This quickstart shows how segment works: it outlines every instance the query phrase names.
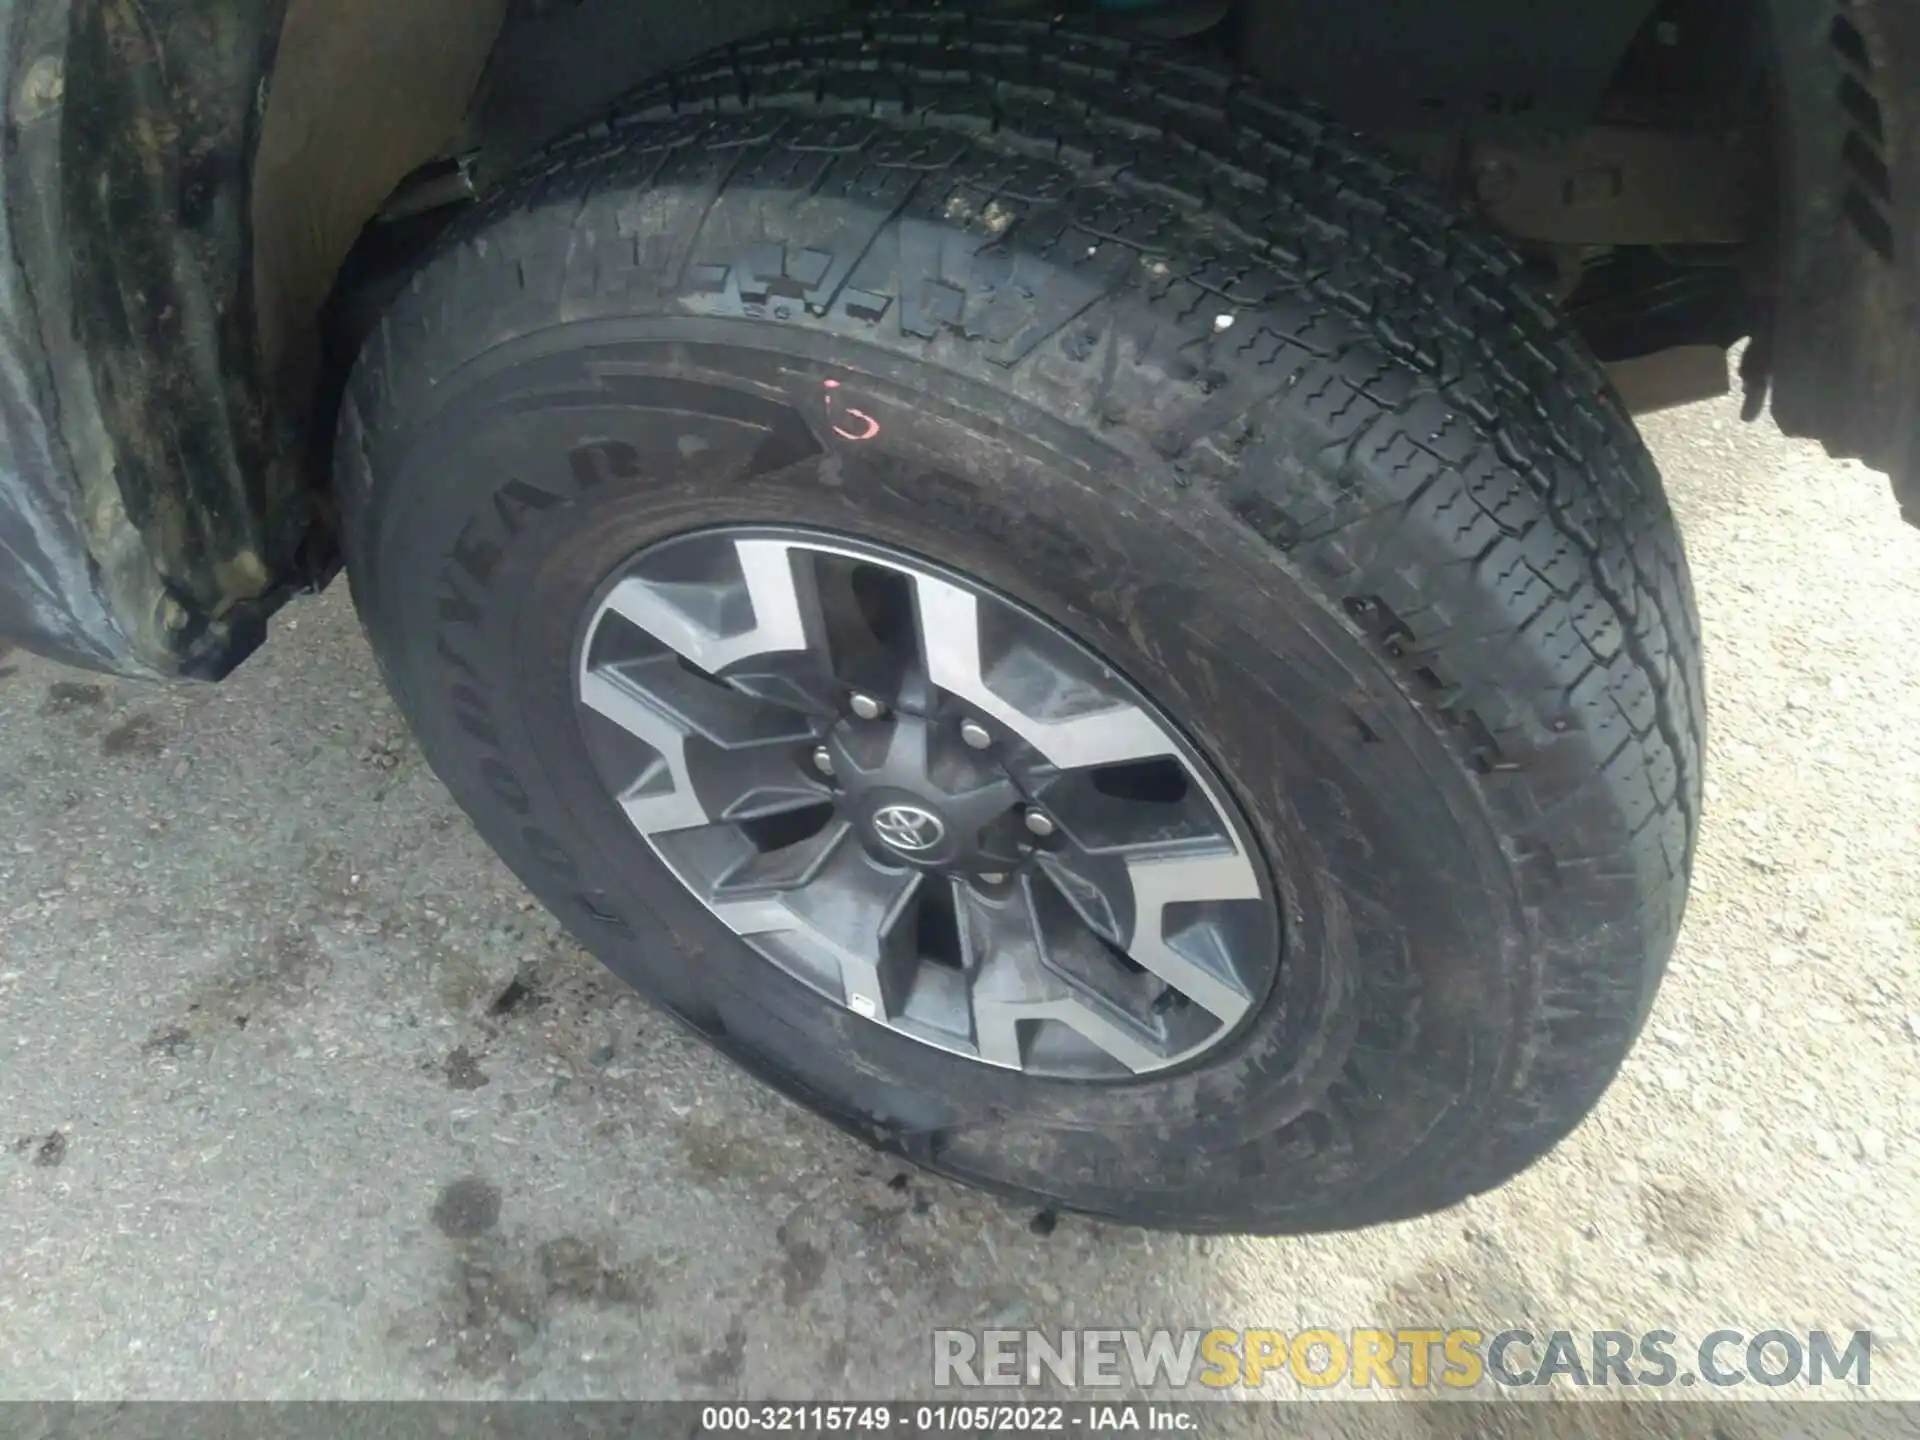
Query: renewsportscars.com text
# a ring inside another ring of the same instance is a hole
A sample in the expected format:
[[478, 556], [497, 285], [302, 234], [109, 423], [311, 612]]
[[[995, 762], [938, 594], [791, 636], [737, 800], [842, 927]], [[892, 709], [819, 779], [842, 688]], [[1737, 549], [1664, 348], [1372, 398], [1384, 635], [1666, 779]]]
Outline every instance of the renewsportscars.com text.
[[985, 1388], [1051, 1384], [1076, 1389], [1134, 1388], [1221, 1389], [1296, 1386], [1308, 1389], [1614, 1387], [1846, 1386], [1863, 1390], [1871, 1384], [1871, 1333], [1715, 1330], [1688, 1342], [1672, 1332], [1486, 1330], [1436, 1327], [1395, 1329], [1211, 1330], [936, 1330], [933, 1337], [933, 1382], [936, 1387]]

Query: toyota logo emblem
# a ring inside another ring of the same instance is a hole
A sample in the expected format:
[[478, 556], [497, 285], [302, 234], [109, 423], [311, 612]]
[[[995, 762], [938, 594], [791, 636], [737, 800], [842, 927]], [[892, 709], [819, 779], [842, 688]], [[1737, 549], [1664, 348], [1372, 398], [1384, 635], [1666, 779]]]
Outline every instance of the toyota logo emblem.
[[893, 848], [905, 852], [923, 852], [939, 844], [944, 837], [945, 828], [939, 817], [924, 808], [902, 804], [893, 804], [881, 808], [872, 815], [872, 825], [881, 840]]

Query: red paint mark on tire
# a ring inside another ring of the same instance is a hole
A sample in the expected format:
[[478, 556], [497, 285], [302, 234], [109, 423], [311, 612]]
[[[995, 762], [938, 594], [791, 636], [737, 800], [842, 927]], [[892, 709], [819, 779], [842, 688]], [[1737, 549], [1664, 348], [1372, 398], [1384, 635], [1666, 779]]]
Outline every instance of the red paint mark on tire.
[[[850, 421], [857, 422], [859, 429], [851, 429], [837, 422], [832, 425], [833, 432], [844, 439], [855, 442], [863, 442], [875, 438], [880, 432], [881, 427], [878, 421], [863, 411], [849, 407], [842, 412]], [[826, 404], [830, 413], [834, 411], [835, 392], [840, 386], [840, 381], [828, 378], [823, 382], [827, 391]]]
[[857, 442], [870, 440], [879, 434], [881, 426], [870, 416], [859, 410], [849, 409], [846, 413], [849, 418], [858, 421], [864, 428], [857, 432], [837, 424], [832, 427], [835, 433], [848, 440]]

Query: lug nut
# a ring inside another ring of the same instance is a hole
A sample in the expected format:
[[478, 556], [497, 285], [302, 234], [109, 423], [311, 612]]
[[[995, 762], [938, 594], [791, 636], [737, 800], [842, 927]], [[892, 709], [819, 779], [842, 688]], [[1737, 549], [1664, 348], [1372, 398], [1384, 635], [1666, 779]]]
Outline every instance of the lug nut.
[[834, 775], [835, 769], [832, 753], [824, 745], [814, 748], [811, 758], [813, 766], [817, 772], [824, 776], [830, 777]]
[[974, 720], [970, 719], [963, 722], [960, 727], [960, 735], [966, 745], [974, 750], [985, 750], [992, 745], [992, 736], [985, 726]]
[[1057, 827], [1054, 821], [1042, 811], [1035, 809], [1030, 809], [1025, 812], [1024, 821], [1025, 827], [1030, 834], [1040, 838], [1051, 837], [1056, 831]]
[[876, 698], [863, 693], [855, 693], [849, 699], [850, 708], [856, 716], [864, 720], [876, 720], [886, 713], [886, 705]]

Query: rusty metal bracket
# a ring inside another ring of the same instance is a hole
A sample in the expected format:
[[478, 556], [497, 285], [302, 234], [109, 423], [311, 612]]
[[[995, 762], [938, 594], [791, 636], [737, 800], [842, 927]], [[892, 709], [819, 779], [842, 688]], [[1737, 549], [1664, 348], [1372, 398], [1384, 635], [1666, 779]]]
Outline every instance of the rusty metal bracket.
[[1616, 126], [1596, 126], [1564, 137], [1525, 142], [1477, 141], [1465, 148], [1465, 190], [1489, 221], [1508, 235], [1550, 244], [1627, 245], [1739, 244], [1748, 238], [1755, 193], [1755, 150], [1733, 136], [1670, 133]]

